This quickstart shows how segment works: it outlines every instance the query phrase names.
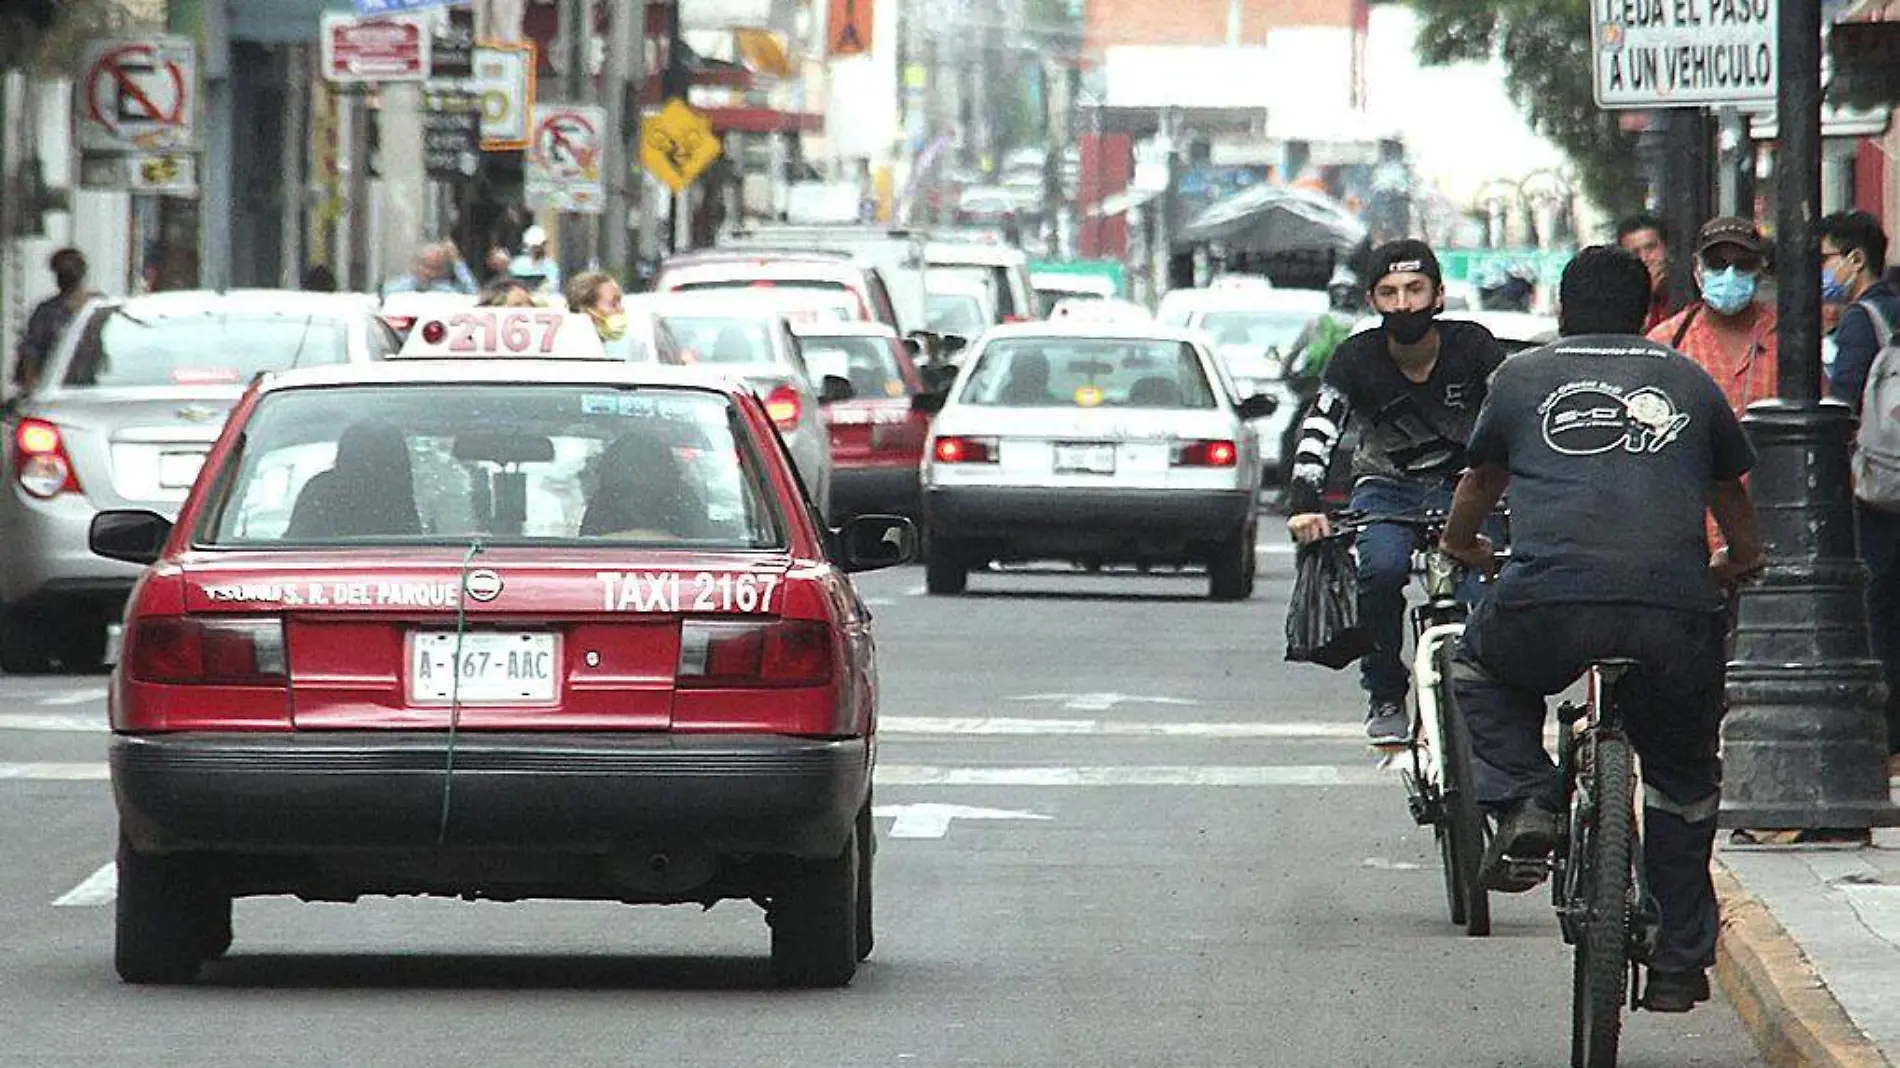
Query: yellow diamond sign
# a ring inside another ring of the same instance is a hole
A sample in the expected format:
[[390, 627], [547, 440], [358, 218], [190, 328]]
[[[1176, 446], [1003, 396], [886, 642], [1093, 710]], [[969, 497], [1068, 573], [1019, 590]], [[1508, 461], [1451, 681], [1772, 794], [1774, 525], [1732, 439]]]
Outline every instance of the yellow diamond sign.
[[720, 143], [709, 122], [684, 102], [676, 98], [669, 101], [660, 112], [644, 121], [641, 136], [641, 157], [644, 167], [677, 194], [690, 186], [721, 154]]

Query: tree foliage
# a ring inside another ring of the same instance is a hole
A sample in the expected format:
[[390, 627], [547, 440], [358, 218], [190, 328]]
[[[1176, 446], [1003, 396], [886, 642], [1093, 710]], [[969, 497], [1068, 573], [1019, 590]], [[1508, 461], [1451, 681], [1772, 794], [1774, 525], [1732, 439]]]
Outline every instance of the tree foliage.
[[76, 77], [83, 45], [89, 39], [136, 31], [148, 31], [155, 27], [123, 0], [68, 0], [43, 6], [54, 16], [47, 25], [37, 11], [29, 15], [30, 4], [13, 4], [6, 0], [0, 0], [0, 69], [14, 67], [47, 77]]
[[[1515, 102], [1527, 113], [1533, 127], [1563, 150], [1575, 164], [1583, 193], [1614, 216], [1642, 207], [1645, 187], [1637, 162], [1637, 135], [1620, 129], [1617, 112], [1601, 110], [1593, 103], [1590, 0], [1408, 0], [1421, 17], [1417, 43], [1420, 60], [1431, 65], [1501, 58], [1506, 70], [1505, 87]], [[1440, 101], [1436, 106], [1456, 108], [1458, 101]]]

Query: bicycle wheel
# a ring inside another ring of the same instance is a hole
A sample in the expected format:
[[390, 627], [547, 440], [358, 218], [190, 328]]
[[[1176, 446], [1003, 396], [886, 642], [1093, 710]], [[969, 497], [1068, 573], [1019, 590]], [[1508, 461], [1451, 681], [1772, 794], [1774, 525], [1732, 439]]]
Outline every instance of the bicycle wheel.
[[1633, 753], [1626, 739], [1614, 733], [1596, 734], [1586, 744], [1592, 749], [1586, 764], [1588, 811], [1586, 838], [1572, 860], [1584, 867], [1577, 884], [1586, 897], [1579, 915], [1582, 921], [1574, 959], [1572, 1068], [1615, 1068], [1629, 974], [1628, 935], [1634, 856]]
[[1462, 714], [1457, 708], [1451, 682], [1452, 647], [1448, 642], [1434, 651], [1439, 732], [1445, 752], [1440, 755], [1442, 808], [1443, 814], [1441, 852], [1448, 884], [1455, 879], [1461, 887], [1465, 914], [1462, 921], [1469, 937], [1488, 936], [1491, 928], [1488, 895], [1479, 880], [1485, 837], [1484, 818], [1477, 805], [1475, 783], [1471, 767], [1470, 739]]

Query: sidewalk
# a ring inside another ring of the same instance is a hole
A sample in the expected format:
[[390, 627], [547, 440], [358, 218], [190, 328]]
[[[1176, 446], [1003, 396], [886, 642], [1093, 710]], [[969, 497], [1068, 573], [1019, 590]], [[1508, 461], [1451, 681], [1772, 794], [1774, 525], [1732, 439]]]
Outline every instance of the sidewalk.
[[1900, 829], [1875, 831], [1873, 847], [1845, 848], [1836, 846], [1752, 847], [1728, 845], [1726, 831], [1718, 841], [1716, 885], [1723, 909], [1723, 929], [1716, 978], [1773, 1066], [1890, 1068], [1900, 1056]]

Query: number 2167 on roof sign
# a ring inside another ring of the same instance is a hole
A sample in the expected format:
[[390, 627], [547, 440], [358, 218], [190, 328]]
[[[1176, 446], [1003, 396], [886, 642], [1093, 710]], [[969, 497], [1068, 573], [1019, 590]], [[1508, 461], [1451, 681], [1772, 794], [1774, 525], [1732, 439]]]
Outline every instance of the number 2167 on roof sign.
[[1718, 105], [1774, 105], [1778, 73], [1777, 4], [1783, 2], [1812, 3], [1817, 0], [1592, 0], [1594, 93], [1598, 106], [1606, 108], [1647, 108]]

